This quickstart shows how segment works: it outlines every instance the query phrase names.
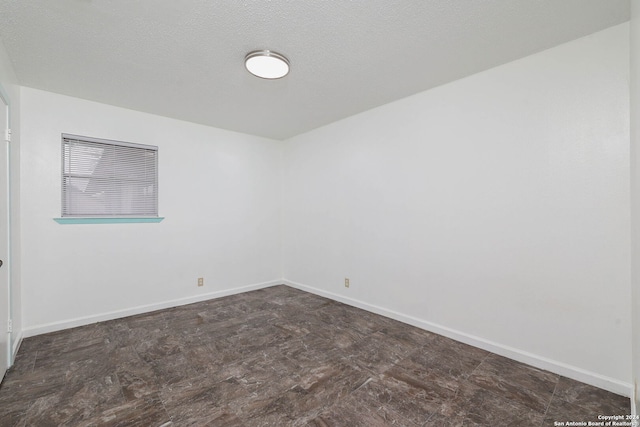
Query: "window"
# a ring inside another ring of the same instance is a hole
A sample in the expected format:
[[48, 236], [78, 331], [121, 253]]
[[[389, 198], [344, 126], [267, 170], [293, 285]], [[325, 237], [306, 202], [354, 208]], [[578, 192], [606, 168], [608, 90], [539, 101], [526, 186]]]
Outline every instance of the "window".
[[62, 217], [158, 217], [158, 147], [145, 145], [98, 139], [73, 135], [62, 134]]

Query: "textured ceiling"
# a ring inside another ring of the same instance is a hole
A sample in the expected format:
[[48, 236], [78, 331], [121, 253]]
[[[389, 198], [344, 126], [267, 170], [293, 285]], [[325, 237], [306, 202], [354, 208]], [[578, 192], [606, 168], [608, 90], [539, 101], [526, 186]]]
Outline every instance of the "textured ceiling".
[[[284, 139], [374, 107], [525, 56], [628, 20], [630, 0], [335, 0], [315, 1], [273, 0], [267, 1], [155, 0], [0, 0], [0, 35], [22, 85], [231, 130], [278, 139]], [[287, 55], [291, 62], [291, 73], [282, 80], [270, 81], [252, 77], [243, 67], [244, 54], [255, 49], [271, 49]]]

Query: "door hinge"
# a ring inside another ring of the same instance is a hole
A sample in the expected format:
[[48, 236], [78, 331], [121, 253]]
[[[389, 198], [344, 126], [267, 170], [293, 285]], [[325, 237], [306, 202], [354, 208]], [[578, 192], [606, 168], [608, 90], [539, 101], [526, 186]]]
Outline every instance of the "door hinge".
[[8, 319], [8, 331], [6, 332], [11, 333], [13, 332], [12, 319]]
[[6, 132], [5, 139], [7, 142], [11, 142], [11, 129], [7, 129]]

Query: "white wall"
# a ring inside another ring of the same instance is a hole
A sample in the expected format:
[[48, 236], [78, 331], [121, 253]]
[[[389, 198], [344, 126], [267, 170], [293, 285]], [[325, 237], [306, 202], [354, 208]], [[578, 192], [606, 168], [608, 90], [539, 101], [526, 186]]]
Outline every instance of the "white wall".
[[10, 60], [1, 39], [0, 41], [0, 83], [7, 93], [10, 100], [12, 140], [11, 145], [11, 211], [11, 290], [11, 315], [13, 323], [13, 331], [10, 344], [15, 355], [21, 338], [22, 324], [21, 279], [20, 220], [20, 201], [19, 197], [20, 183], [20, 88]]
[[[25, 335], [29, 335], [132, 313], [243, 290], [247, 286], [270, 284], [281, 277], [280, 264], [281, 142], [231, 132], [22, 87], [22, 200], [23, 302]], [[60, 216], [61, 182], [61, 132], [159, 146], [159, 197], [160, 215], [167, 218], [159, 224], [60, 225], [52, 219]], [[198, 277], [204, 277], [205, 287], [196, 287]]]
[[[624, 394], [630, 393], [630, 280], [629, 195], [628, 24], [624, 24], [514, 62], [369, 111], [293, 138], [285, 146], [284, 273], [288, 283], [372, 309], [498, 352]], [[352, 280], [349, 290], [343, 286], [345, 276]]]
[[636, 415], [640, 410], [640, 392], [639, 388], [640, 380], [640, 192], [640, 77], [640, 20], [640, 0], [631, 0], [631, 29], [630, 46], [631, 74], [630, 78], [631, 132], [631, 183], [632, 253], [631, 261], [632, 281], [632, 360], [634, 395], [634, 408]]

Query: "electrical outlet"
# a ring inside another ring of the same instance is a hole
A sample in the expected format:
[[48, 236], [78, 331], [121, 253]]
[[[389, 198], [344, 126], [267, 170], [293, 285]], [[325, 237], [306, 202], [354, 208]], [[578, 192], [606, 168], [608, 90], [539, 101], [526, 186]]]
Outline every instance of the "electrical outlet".
[[349, 288], [350, 284], [350, 282], [349, 278], [345, 278], [344, 285], [347, 288]]
[[198, 285], [200, 287], [204, 285], [204, 278], [198, 278], [197, 286]]

